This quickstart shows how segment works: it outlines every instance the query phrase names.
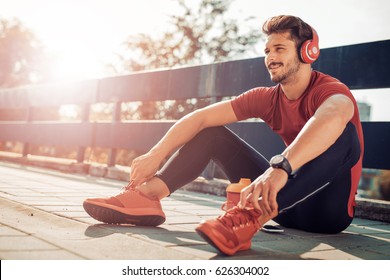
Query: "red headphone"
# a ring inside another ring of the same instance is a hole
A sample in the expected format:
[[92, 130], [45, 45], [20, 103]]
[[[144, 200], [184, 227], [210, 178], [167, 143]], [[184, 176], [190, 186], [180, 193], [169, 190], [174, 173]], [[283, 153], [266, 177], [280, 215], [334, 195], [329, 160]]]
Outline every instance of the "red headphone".
[[318, 58], [320, 54], [319, 43], [319, 38], [317, 32], [313, 29], [315, 28], [311, 28], [313, 36], [312, 40], [308, 40], [302, 43], [302, 44], [299, 50], [299, 54], [301, 59], [304, 63], [310, 64], [316, 61]]

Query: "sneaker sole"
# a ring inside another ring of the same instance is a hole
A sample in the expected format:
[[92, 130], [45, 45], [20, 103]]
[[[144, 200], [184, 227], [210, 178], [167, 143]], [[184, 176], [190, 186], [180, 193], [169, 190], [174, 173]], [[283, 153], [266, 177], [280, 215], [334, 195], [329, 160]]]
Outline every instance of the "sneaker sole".
[[109, 208], [107, 208], [86, 202], [84, 202], [83, 206], [86, 212], [93, 218], [104, 223], [111, 224], [130, 224], [142, 226], [156, 226], [160, 225], [166, 221], [165, 217], [160, 215], [134, 215], [126, 214], [116, 210]]
[[238, 251], [249, 250], [251, 246], [251, 242], [244, 244], [233, 249], [228, 247], [224, 246], [225, 245], [215, 238], [216, 239], [213, 239], [211, 234], [207, 234], [206, 232], [208, 231], [206, 227], [202, 229], [199, 227], [195, 229], [198, 234], [209, 244], [221, 252], [226, 255], [231, 256], [237, 253]]

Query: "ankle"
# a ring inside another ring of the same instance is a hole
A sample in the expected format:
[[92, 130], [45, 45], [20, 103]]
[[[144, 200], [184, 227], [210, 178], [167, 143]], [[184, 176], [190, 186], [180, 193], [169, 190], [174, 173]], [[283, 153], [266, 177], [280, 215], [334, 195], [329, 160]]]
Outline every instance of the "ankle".
[[155, 199], [160, 200], [166, 197], [170, 194], [169, 190], [165, 183], [156, 177], [153, 177], [151, 180], [141, 185], [136, 187], [136, 189], [146, 196], [151, 199]]
[[159, 195], [156, 193], [147, 189], [142, 186], [139, 186], [135, 188], [145, 196], [150, 199], [155, 200], [160, 200]]

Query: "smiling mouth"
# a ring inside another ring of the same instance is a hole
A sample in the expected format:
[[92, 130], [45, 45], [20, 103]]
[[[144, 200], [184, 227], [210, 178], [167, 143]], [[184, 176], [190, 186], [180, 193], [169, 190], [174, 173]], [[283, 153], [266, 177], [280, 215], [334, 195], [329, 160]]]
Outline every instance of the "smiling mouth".
[[282, 66], [282, 63], [277, 63], [273, 62], [269, 64], [268, 65], [268, 70], [273, 70], [277, 69]]

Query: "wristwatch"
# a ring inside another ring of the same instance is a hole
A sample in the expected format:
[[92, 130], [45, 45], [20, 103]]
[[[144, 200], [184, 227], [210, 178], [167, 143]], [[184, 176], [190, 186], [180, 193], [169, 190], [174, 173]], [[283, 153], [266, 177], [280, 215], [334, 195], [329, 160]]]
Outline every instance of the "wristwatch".
[[290, 176], [292, 172], [292, 169], [290, 164], [286, 157], [285, 157], [282, 155], [276, 155], [272, 157], [270, 161], [270, 166], [274, 168], [277, 168], [282, 169]]

